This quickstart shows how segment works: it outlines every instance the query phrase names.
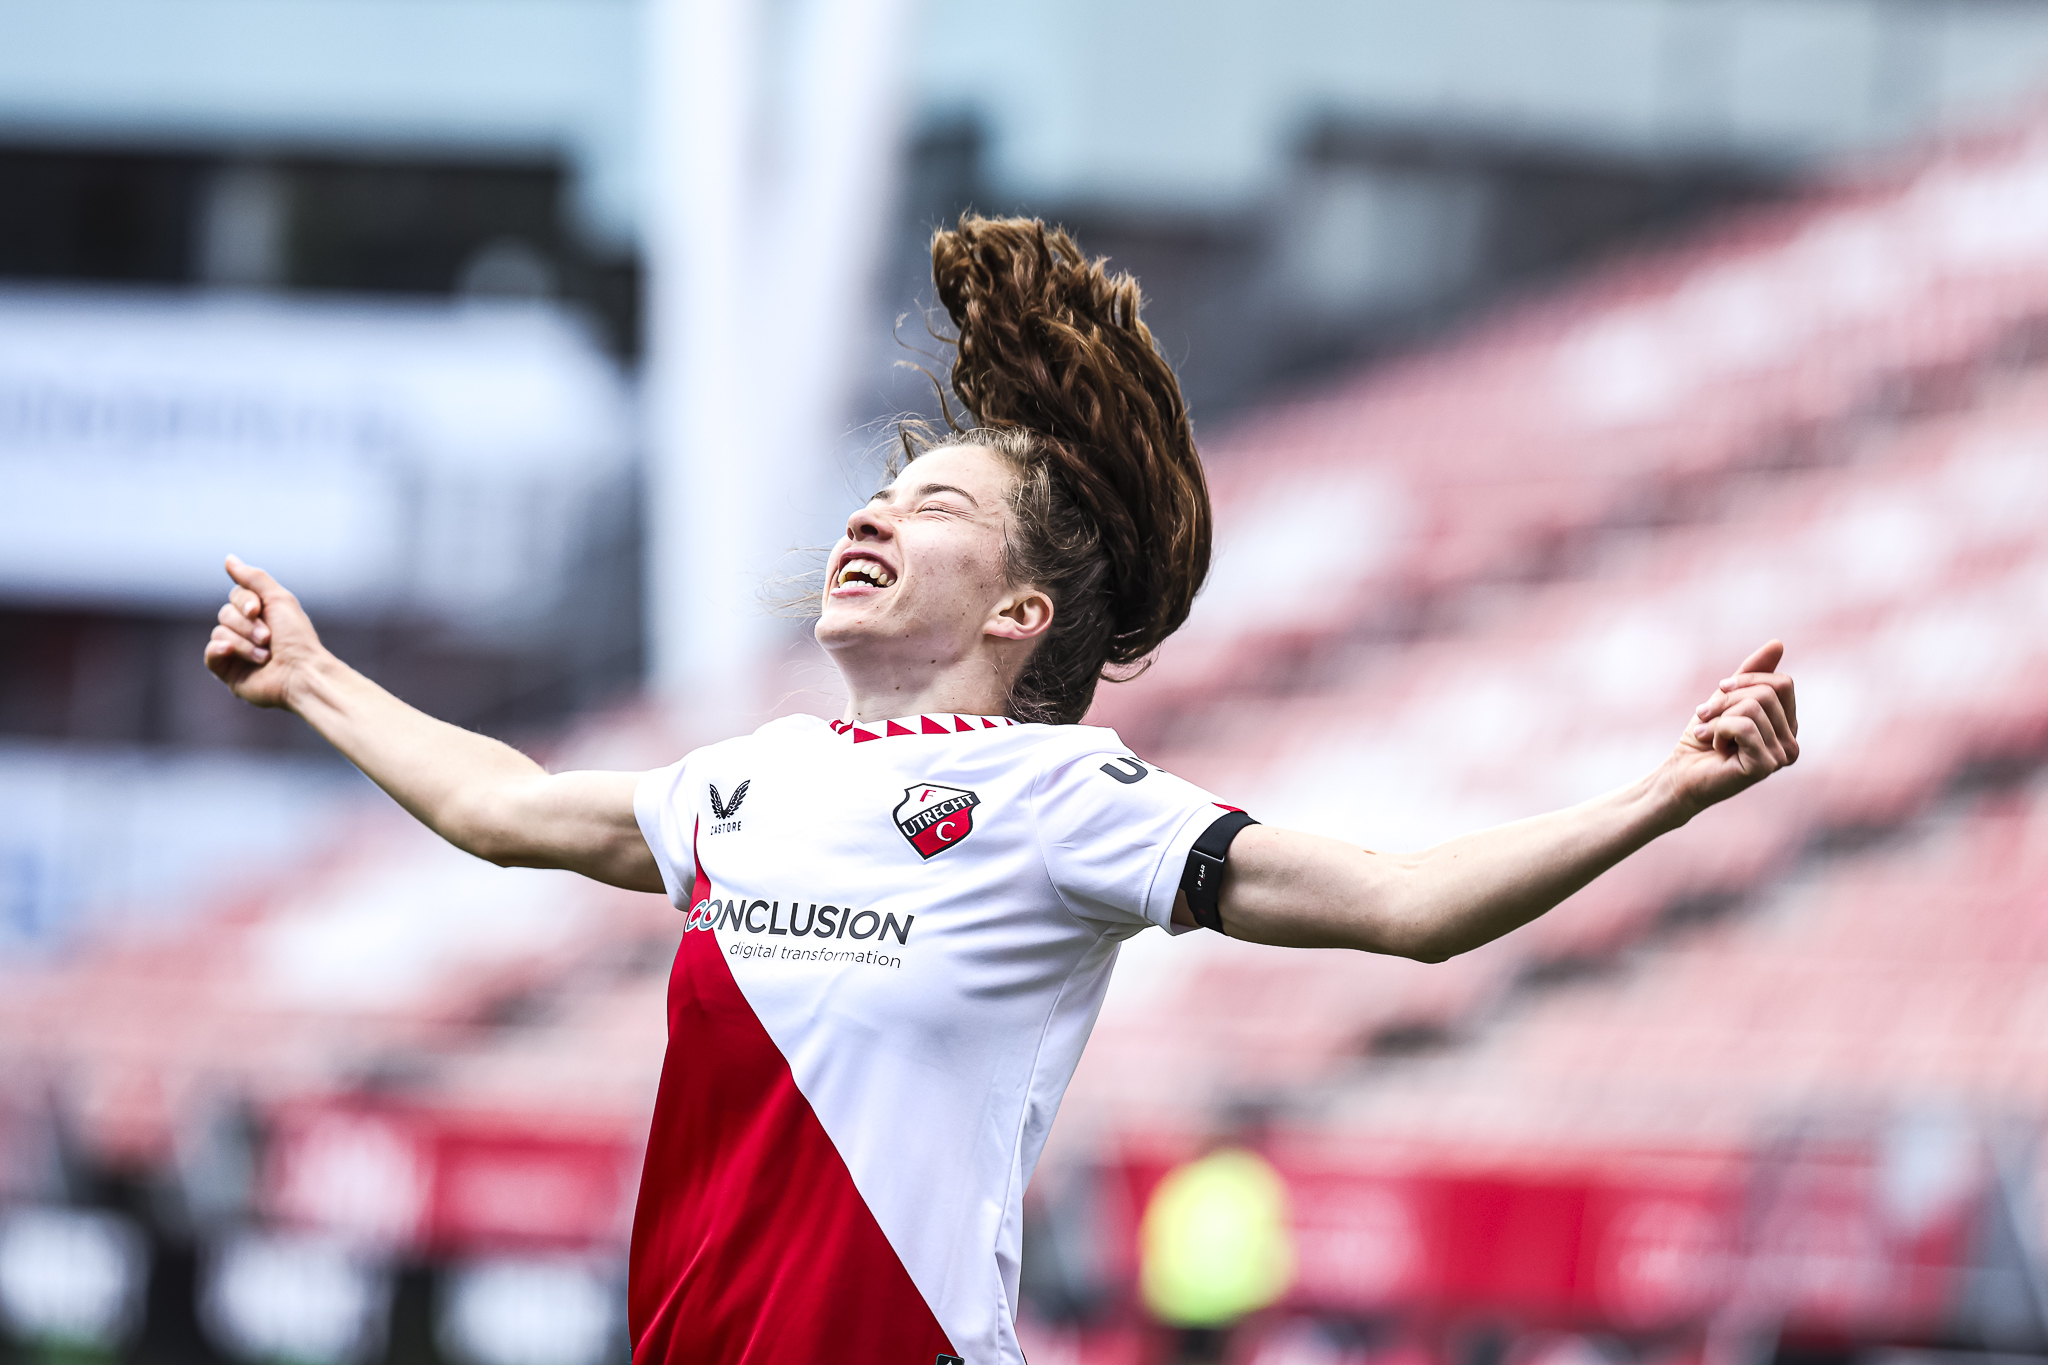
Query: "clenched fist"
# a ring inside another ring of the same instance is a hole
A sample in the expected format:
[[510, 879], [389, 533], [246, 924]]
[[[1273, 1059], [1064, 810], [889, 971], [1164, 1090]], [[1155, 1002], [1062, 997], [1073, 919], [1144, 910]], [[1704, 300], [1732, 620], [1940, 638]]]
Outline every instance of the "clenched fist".
[[291, 708], [291, 684], [324, 650], [312, 624], [295, 597], [268, 574], [229, 555], [224, 565], [235, 585], [221, 609], [204, 654], [206, 666], [242, 700], [264, 707]]
[[1781, 642], [1773, 640], [1757, 650], [1698, 709], [1664, 768], [1673, 797], [1688, 816], [1738, 793], [1773, 772], [1796, 761], [1799, 755], [1797, 706], [1793, 678], [1777, 670], [1785, 650]]

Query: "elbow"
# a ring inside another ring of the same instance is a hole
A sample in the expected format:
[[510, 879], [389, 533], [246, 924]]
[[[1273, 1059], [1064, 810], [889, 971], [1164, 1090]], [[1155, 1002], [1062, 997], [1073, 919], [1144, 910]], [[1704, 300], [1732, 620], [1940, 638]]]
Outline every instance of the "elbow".
[[1396, 954], [1424, 964], [1435, 965], [1446, 961], [1462, 952], [1464, 948], [1425, 937], [1414, 942], [1402, 945], [1394, 950]]
[[440, 831], [446, 841], [477, 858], [501, 868], [518, 866], [511, 850], [502, 840], [493, 838], [489, 833], [451, 824]]
[[1470, 917], [1457, 903], [1448, 900], [1439, 888], [1423, 877], [1421, 859], [1408, 859], [1398, 865], [1402, 878], [1388, 893], [1384, 910], [1388, 944], [1381, 950], [1425, 964], [1440, 964], [1479, 945], [1471, 935]]
[[1425, 917], [1419, 916], [1412, 918], [1404, 917], [1403, 930], [1392, 936], [1394, 940], [1383, 950], [1425, 964], [1439, 964], [1466, 951], [1474, 945], [1461, 939], [1450, 926], [1429, 923]]
[[485, 803], [469, 800], [459, 800], [450, 803], [433, 824], [434, 829], [449, 843], [478, 858], [499, 867], [514, 867], [526, 865], [520, 856], [521, 850], [502, 820], [495, 819]]
[[1381, 956], [1399, 957], [1426, 964], [1441, 963], [1465, 950], [1466, 945], [1454, 944], [1443, 935], [1402, 927], [1382, 926], [1345, 935], [1341, 941], [1322, 946], [1340, 946]]
[[1399, 957], [1427, 964], [1441, 963], [1473, 946], [1459, 940], [1453, 916], [1446, 914], [1441, 898], [1422, 877], [1419, 857], [1375, 855], [1363, 867], [1369, 878], [1360, 886], [1347, 914], [1349, 946], [1382, 955]]
[[501, 868], [535, 867], [543, 865], [535, 860], [532, 849], [514, 839], [503, 828], [484, 826], [470, 829], [460, 837], [451, 837], [449, 841], [476, 857]]

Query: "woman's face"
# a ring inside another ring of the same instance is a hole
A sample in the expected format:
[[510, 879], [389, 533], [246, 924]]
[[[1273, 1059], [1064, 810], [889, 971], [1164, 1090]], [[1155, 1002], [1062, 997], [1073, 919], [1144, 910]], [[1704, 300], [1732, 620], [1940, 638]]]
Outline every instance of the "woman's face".
[[[863, 656], [874, 654], [920, 672], [934, 666], [944, 667], [981, 651], [994, 618], [1017, 596], [1005, 581], [1002, 549], [1009, 519], [1007, 497], [1015, 480], [1007, 462], [978, 445], [946, 447], [919, 457], [848, 519], [847, 531], [831, 552], [816, 639], [834, 652], [857, 650]], [[993, 634], [1015, 638], [999, 619]]]

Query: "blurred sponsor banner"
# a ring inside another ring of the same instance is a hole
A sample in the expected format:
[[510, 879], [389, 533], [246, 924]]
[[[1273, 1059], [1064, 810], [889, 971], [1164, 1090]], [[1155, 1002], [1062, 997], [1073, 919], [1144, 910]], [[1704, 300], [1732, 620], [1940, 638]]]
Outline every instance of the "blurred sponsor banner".
[[[1272, 1159], [1289, 1187], [1295, 1270], [1287, 1304], [1310, 1313], [1362, 1316], [1405, 1313], [1432, 1319], [1486, 1310], [1538, 1325], [1655, 1333], [1722, 1322], [1767, 1324], [1786, 1331], [1875, 1339], [1935, 1330], [1951, 1315], [1974, 1267], [1975, 1233], [1990, 1190], [1982, 1165], [1965, 1162], [1938, 1188], [1902, 1205], [1895, 1155], [1877, 1143], [1802, 1144], [1790, 1152], [1662, 1155], [1621, 1152], [1546, 1165], [1520, 1156], [1483, 1163], [1451, 1156], [1281, 1152]], [[1126, 1170], [1134, 1207], [1143, 1208], [1168, 1165], [1140, 1160]]]
[[210, 607], [222, 593], [221, 557], [230, 550], [266, 568], [324, 609], [356, 614], [419, 614], [483, 625], [532, 620], [562, 599], [600, 497], [623, 497], [630, 468], [632, 414], [620, 374], [572, 316], [544, 304], [405, 304], [17, 288], [0, 291], [0, 595], [16, 599]]
[[1618, 1161], [1589, 1171], [1424, 1169], [1382, 1171], [1335, 1163], [1296, 1161], [1281, 1164], [1293, 1191], [1298, 1272], [1292, 1296], [1300, 1306], [1362, 1311], [1481, 1304], [1529, 1318], [1591, 1319], [1630, 1329], [1653, 1329], [1697, 1320], [1727, 1297], [1742, 1235], [1747, 1170], [1740, 1161], [1710, 1160]]
[[355, 1245], [456, 1256], [539, 1249], [604, 1250], [625, 1243], [642, 1151], [612, 1134], [551, 1130], [519, 1118], [380, 1107], [310, 1105], [280, 1111], [267, 1160], [262, 1201], [266, 1215], [285, 1226], [331, 1235]]

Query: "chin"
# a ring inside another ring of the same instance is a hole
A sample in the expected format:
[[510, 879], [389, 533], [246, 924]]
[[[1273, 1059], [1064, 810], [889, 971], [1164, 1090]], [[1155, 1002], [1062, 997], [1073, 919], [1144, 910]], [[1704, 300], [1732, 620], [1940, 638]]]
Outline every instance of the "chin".
[[870, 635], [869, 623], [855, 622], [835, 618], [828, 607], [814, 625], [814, 638], [819, 645], [829, 650], [857, 643]]

